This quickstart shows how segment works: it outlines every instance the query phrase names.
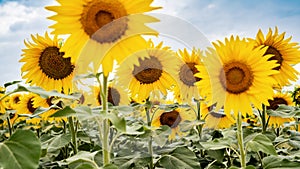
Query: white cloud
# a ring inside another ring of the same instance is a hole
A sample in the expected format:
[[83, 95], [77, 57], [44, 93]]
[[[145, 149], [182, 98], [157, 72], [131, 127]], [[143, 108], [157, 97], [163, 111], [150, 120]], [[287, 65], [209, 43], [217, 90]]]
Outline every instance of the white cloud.
[[23, 41], [30, 38], [30, 34], [37, 34], [35, 33], [43, 34], [48, 29], [47, 27], [53, 23], [45, 18], [51, 14], [44, 9], [44, 3], [39, 6], [36, 2], [34, 6], [28, 6], [28, 4], [22, 2], [12, 1], [8, 1], [0, 4], [0, 18], [1, 22], [0, 31], [0, 54], [1, 52], [0, 60], [1, 58], [0, 67], [0, 72], [2, 72], [0, 75], [0, 86], [7, 82], [15, 80], [21, 80], [20, 72], [21, 64], [18, 62], [21, 56], [21, 50], [24, 46]]

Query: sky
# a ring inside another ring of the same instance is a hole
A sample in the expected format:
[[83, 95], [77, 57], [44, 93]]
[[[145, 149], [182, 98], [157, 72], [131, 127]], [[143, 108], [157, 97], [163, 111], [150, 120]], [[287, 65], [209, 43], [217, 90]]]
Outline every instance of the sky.
[[[269, 28], [279, 27], [279, 32], [286, 32], [286, 37], [292, 36], [292, 42], [300, 42], [300, 0], [247, 0], [154, 0], [154, 5], [163, 7], [163, 9], [157, 10], [153, 13], [166, 15], [175, 18], [195, 27], [210, 42], [221, 40], [232, 35], [237, 35], [243, 37], [255, 38], [257, 32], [260, 28], [266, 34]], [[18, 62], [21, 57], [22, 50], [24, 47], [24, 39], [30, 40], [30, 34], [44, 34], [45, 30], [51, 32], [51, 29], [47, 28], [55, 22], [45, 18], [54, 14], [54, 13], [44, 9], [45, 6], [56, 4], [55, 0], [0, 0], [0, 86], [7, 82], [17, 80], [21, 80], [21, 73], [20, 69], [22, 64]], [[198, 38], [191, 33], [185, 32], [191, 37]]]

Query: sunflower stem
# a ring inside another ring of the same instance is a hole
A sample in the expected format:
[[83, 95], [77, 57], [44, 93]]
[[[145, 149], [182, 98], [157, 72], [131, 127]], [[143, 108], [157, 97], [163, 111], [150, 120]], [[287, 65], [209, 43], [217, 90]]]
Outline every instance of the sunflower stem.
[[238, 113], [237, 124], [237, 138], [238, 144], [240, 151], [240, 157], [239, 155], [241, 167], [243, 169], [247, 168], [246, 167], [246, 154], [244, 146], [243, 136], [242, 125], [242, 116], [240, 112]]
[[266, 108], [264, 104], [262, 106], [262, 110], [260, 114], [262, 123], [262, 133], [265, 133], [267, 129], [267, 125], [266, 114]]
[[[201, 121], [201, 110], [200, 107], [201, 109], [200, 105], [200, 101], [197, 101], [197, 120], [200, 121]], [[197, 129], [199, 137], [199, 142], [202, 138], [202, 131], [203, 125], [201, 124], [197, 126]]]
[[[102, 142], [103, 160], [103, 166], [110, 164], [110, 155], [109, 138], [109, 129], [110, 124], [108, 119], [104, 119], [103, 124], [103, 138]], [[102, 109], [104, 114], [106, 115], [108, 112], [108, 103], [107, 105], [108, 99], [108, 76], [103, 76], [103, 81], [102, 96]]]
[[69, 129], [71, 134], [72, 145], [73, 145], [72, 147], [75, 155], [76, 153], [77, 155], [78, 150], [77, 149], [77, 134], [75, 130], [73, 118], [74, 117], [70, 116], [68, 118], [69, 125]]
[[7, 122], [9, 130], [9, 138], [12, 134], [12, 128], [11, 124], [10, 119], [11, 118], [7, 117]]
[[[153, 150], [152, 139], [153, 139], [151, 135], [148, 142], [148, 152], [150, 156], [150, 158], [149, 169], [153, 169], [154, 168], [153, 159]], [[151, 102], [150, 104], [149, 100], [147, 100], [146, 106], [145, 110], [146, 109], [147, 125], [150, 126], [151, 126], [151, 121], [150, 114]]]

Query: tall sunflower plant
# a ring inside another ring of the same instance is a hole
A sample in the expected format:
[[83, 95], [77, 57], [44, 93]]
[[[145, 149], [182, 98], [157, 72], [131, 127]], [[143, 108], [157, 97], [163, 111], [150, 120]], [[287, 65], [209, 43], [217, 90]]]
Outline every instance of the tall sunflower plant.
[[233, 36], [212, 43], [210, 47], [204, 49], [197, 46], [175, 50], [165, 42], [160, 41], [160, 32], [147, 25], [161, 21], [145, 13], [162, 8], [152, 6], [153, 0], [74, 0], [57, 0], [58, 5], [44, 7], [55, 14], [47, 18], [56, 22], [49, 26], [51, 33], [31, 35], [24, 43], [20, 60], [22, 64], [21, 73], [23, 80], [6, 83], [0, 90], [0, 168], [181, 168], [256, 168], [275, 168], [279, 166], [287, 168], [299, 168], [300, 90], [298, 86], [291, 92], [284, 90], [286, 86], [297, 80], [299, 73], [294, 66], [300, 62], [300, 52], [298, 43], [292, 42], [291, 38], [285, 38], [285, 33], [279, 33], [279, 28], [270, 29], [265, 36], [260, 29], [255, 38], [245, 38]]

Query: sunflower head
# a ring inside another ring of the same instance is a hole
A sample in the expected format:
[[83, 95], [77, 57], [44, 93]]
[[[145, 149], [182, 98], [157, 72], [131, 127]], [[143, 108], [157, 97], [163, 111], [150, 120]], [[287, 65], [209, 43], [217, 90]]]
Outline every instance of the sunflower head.
[[205, 122], [204, 126], [205, 128], [218, 129], [230, 128], [235, 122], [231, 115], [226, 115], [223, 110], [223, 109], [218, 110], [220, 111], [216, 111], [216, 104], [209, 106], [205, 103], [201, 102], [201, 115]]
[[170, 136], [169, 135], [169, 139], [174, 139], [176, 135], [176, 134], [181, 135], [183, 135], [182, 134], [180, 130], [180, 123], [181, 123], [185, 121], [191, 121], [196, 119], [195, 113], [194, 115], [193, 112], [178, 108], [177, 109], [165, 111], [166, 110], [161, 109], [155, 112], [155, 113], [153, 116], [152, 124], [150, 125], [157, 127], [165, 125], [170, 127], [172, 130], [172, 132]]
[[284, 86], [290, 84], [290, 81], [296, 81], [297, 79], [297, 75], [299, 75], [299, 72], [295, 70], [292, 66], [299, 63], [300, 61], [300, 57], [299, 59], [300, 52], [299, 48], [298, 43], [291, 42], [292, 37], [286, 38], [285, 37], [285, 32], [284, 32], [280, 34], [278, 33], [278, 29], [276, 26], [274, 32], [270, 27], [269, 31], [265, 37], [261, 30], [258, 31], [255, 41], [254, 39], [250, 39], [250, 41], [254, 43], [256, 48], [267, 47], [267, 50], [266, 50], [264, 55], [271, 55], [273, 56], [267, 59], [270, 61], [275, 61], [279, 65], [275, 67], [272, 69], [280, 71], [279, 72], [279, 74], [276, 74], [272, 76], [277, 80], [279, 86]]
[[157, 19], [143, 14], [142, 13], [157, 9], [159, 7], [151, 7], [152, 0], [138, 0], [134, 1], [112, 0], [90, 0], [82, 2], [80, 1], [75, 1], [71, 3], [67, 0], [56, 0], [59, 2], [60, 6], [48, 6], [46, 9], [56, 12], [56, 15], [50, 17], [48, 18], [57, 22], [50, 27], [54, 29], [53, 34], [71, 34], [62, 48], [62, 51], [66, 52], [66, 56], [71, 56], [73, 61], [78, 61], [81, 66], [78, 66], [79, 70], [78, 71], [82, 73], [88, 70], [87, 68], [92, 61], [94, 71], [97, 71], [101, 64], [103, 65], [103, 71], [106, 76], [113, 70], [113, 60], [121, 61], [125, 57], [134, 52], [139, 50], [144, 47], [144, 39], [139, 35], [144, 34], [156, 34], [158, 33], [145, 25], [146, 23], [157, 22]]
[[218, 41], [218, 43], [213, 43], [215, 49], [209, 49], [206, 53], [207, 57], [203, 58], [203, 66], [198, 66], [199, 73], [195, 75], [202, 79], [195, 84], [209, 95], [208, 98], [211, 99], [211, 103], [217, 103], [216, 109], [218, 110], [223, 106], [226, 114], [230, 115], [232, 111], [236, 115], [239, 111], [244, 115], [247, 113], [252, 113], [252, 106], [261, 109], [261, 105], [264, 104], [268, 105], [268, 99], [272, 98], [273, 93], [273, 89], [272, 87], [275, 82], [271, 75], [278, 73], [278, 71], [272, 69], [277, 66], [275, 61], [268, 61], [274, 55], [266, 55], [262, 57], [265, 54], [267, 47], [254, 48], [252, 43], [247, 43], [245, 39], [239, 39], [239, 37], [235, 38], [233, 36], [229, 39], [225, 38], [225, 43]]
[[179, 61], [176, 57], [174, 52], [169, 49], [169, 47], [163, 47], [162, 43], [154, 47], [153, 41], [149, 41], [146, 49], [136, 53], [127, 58], [120, 66], [117, 72], [118, 81], [124, 86], [129, 88], [131, 96], [131, 98], [139, 102], [146, 100], [150, 95], [151, 91], [157, 90], [161, 92], [163, 95], [167, 95], [167, 89], [173, 89], [176, 83], [173, 77], [174, 77], [176, 71], [175, 68], [179, 62]]
[[[294, 104], [292, 100], [291, 94], [278, 92], [274, 94], [272, 99], [269, 100], [269, 106], [266, 107], [267, 110], [276, 110], [280, 105], [284, 105], [293, 106]], [[268, 123], [269, 126], [277, 127], [282, 126], [285, 122], [289, 122], [293, 120], [293, 119], [289, 117], [285, 117], [275, 116], [269, 115], [268, 118], [269, 118]]]
[[201, 64], [202, 64], [201, 59], [202, 56], [200, 50], [198, 50], [194, 48], [190, 53], [185, 49], [183, 50], [179, 50], [177, 54], [177, 55], [182, 62], [178, 67], [177, 74], [178, 75], [176, 79], [178, 83], [178, 86], [181, 92], [180, 93], [182, 100], [186, 101], [191, 102], [193, 97], [197, 99], [199, 98], [199, 96], [197, 88], [195, 84], [195, 83], [200, 81], [202, 79], [193, 75], [199, 73], [199, 70], [195, 67], [197, 66]]
[[22, 50], [22, 57], [19, 62], [25, 62], [21, 69], [22, 73], [22, 78], [26, 79], [26, 83], [31, 83], [29, 84], [39, 86], [47, 90], [56, 90], [60, 92], [69, 93], [72, 89], [72, 80], [74, 72], [75, 67], [70, 58], [64, 58], [64, 52], [60, 51], [61, 46], [61, 42], [55, 35], [52, 40], [49, 36], [47, 32], [46, 32], [44, 37], [37, 34], [36, 36], [31, 36], [33, 42], [25, 41], [26, 48]]

